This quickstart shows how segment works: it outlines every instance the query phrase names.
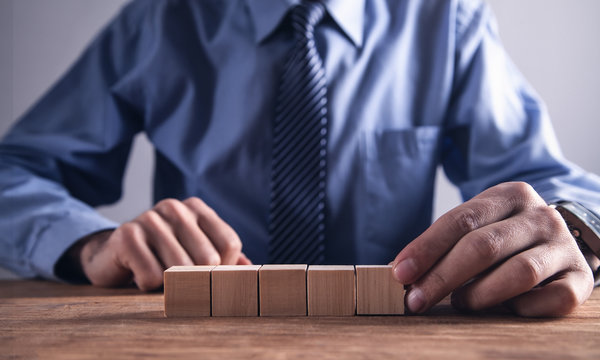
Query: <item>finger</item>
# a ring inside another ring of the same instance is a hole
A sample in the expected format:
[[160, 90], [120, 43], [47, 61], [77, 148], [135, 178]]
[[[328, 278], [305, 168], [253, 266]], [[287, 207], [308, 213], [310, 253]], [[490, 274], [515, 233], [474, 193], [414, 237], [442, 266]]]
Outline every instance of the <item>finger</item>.
[[448, 254], [444, 257], [428, 272], [423, 275], [411, 288], [412, 295], [407, 298], [407, 305], [412, 312], [417, 313], [424, 311], [437, 303], [455, 289], [477, 276], [508, 257], [529, 247], [535, 242], [538, 236], [536, 224], [530, 221], [526, 221], [521, 217], [513, 217], [478, 229], [464, 236]]
[[145, 237], [145, 232], [142, 227], [134, 223], [127, 223], [118, 228], [115, 241], [119, 243], [115, 253], [114, 264], [119, 267], [131, 270], [134, 281], [139, 288], [144, 291], [155, 289], [161, 286], [163, 281], [163, 271], [164, 269], [150, 248]]
[[116, 229], [115, 231], [105, 232], [92, 235], [86, 242], [81, 251], [80, 260], [82, 268], [86, 276], [93, 285], [107, 287], [121, 286], [131, 283], [132, 273], [130, 269], [123, 266], [119, 262], [115, 260], [118, 252], [114, 250], [115, 238], [119, 233]]
[[241, 253], [237, 263], [237, 265], [251, 265], [253, 264], [251, 260], [243, 253]]
[[176, 265], [193, 265], [194, 263], [175, 236], [171, 228], [165, 220], [155, 211], [151, 210], [144, 213], [133, 221], [139, 224], [144, 229], [146, 239], [151, 247], [155, 250], [156, 255], [166, 268]]
[[477, 196], [443, 215], [422, 234], [405, 247], [394, 260], [393, 273], [396, 279], [403, 284], [412, 284], [430, 269], [465, 235], [491, 223], [500, 221], [515, 213], [531, 205], [533, 198], [543, 202], [531, 186], [524, 183], [504, 183], [488, 189]]
[[541, 283], [558, 274], [569, 270], [572, 264], [577, 262], [576, 256], [564, 256], [570, 252], [565, 250], [564, 246], [545, 245], [533, 248], [523, 252], [509, 259], [492, 272], [456, 291], [453, 297], [453, 304], [459, 309], [480, 310], [494, 306], [527, 292]]
[[568, 272], [559, 278], [542, 287], [534, 289], [509, 301], [507, 305], [518, 315], [529, 317], [553, 317], [566, 315], [574, 311], [577, 307], [585, 302], [591, 294], [593, 289], [593, 277], [590, 271], [578, 271]]
[[154, 209], [158, 213], [165, 219], [178, 240], [189, 256], [194, 264], [207, 265], [217, 265], [221, 264], [221, 257], [217, 250], [204, 232], [200, 229], [196, 220], [196, 216], [188, 207], [178, 200], [170, 199], [166, 199], [158, 203]]
[[197, 216], [197, 220], [198, 224], [208, 237], [220, 255], [222, 264], [236, 264], [241, 254], [242, 244], [236, 232], [225, 222], [219, 217], [215, 211], [208, 206], [201, 200], [197, 198], [188, 198], [183, 203], [190, 208]]

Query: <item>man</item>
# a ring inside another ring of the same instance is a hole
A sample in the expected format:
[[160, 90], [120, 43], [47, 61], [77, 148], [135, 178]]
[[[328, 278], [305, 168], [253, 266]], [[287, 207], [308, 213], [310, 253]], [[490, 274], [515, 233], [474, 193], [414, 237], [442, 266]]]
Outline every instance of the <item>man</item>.
[[[143, 291], [161, 286], [163, 269], [175, 264], [238, 264], [275, 262], [386, 263], [393, 260], [395, 279], [410, 286], [405, 302], [412, 312], [422, 313], [452, 292], [455, 307], [478, 311], [504, 302], [517, 313], [528, 316], [565, 315], [590, 296], [597, 257], [587, 263], [559, 213], [547, 205], [558, 200], [576, 201], [599, 214], [600, 181], [563, 159], [553, 136], [546, 110], [503, 52], [489, 8], [479, 1], [331, 1], [295, 6], [284, 1], [239, 1], [224, 2], [142, 1], [132, 2], [99, 36], [69, 72], [8, 134], [0, 146], [1, 245], [6, 251], [2, 264], [24, 275], [76, 281], [78, 276], [100, 286], [117, 286], [134, 281]], [[117, 200], [131, 139], [144, 130], [156, 149], [154, 208], [119, 226], [101, 217], [91, 207]], [[434, 174], [439, 162], [468, 201], [430, 225]]]

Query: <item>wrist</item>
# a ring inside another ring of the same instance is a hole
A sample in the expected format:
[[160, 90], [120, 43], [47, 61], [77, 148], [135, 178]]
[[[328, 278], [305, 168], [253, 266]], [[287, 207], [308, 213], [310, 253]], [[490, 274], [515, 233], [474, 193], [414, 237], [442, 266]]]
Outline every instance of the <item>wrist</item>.
[[86, 265], [92, 260], [94, 255], [99, 248], [110, 236], [114, 230], [106, 230], [100, 232], [94, 233], [80, 239], [69, 248], [61, 257], [57, 263], [55, 269], [56, 275], [62, 280], [73, 283], [90, 283], [88, 276], [86, 274]]

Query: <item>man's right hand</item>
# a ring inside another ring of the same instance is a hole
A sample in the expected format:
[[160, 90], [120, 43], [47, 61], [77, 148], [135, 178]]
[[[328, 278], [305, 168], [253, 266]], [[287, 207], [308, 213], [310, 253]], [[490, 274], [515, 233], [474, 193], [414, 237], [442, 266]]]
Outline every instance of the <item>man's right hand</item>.
[[81, 270], [92, 284], [109, 287], [125, 285], [133, 281], [143, 291], [155, 289], [163, 284], [163, 270], [174, 265], [188, 265], [251, 264], [250, 260], [241, 252], [242, 244], [236, 232], [200, 199], [194, 197], [183, 201], [172, 199], [162, 200], [152, 209], [143, 213], [132, 221], [123, 224], [114, 230], [97, 233], [82, 239], [71, 251], [72, 260], [79, 260]]

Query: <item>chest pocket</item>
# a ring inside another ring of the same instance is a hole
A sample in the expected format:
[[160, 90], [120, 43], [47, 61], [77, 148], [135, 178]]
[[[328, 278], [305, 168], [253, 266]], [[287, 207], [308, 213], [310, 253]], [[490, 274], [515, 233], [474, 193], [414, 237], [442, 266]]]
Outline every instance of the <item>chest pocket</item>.
[[390, 252], [389, 256], [393, 258], [397, 252], [427, 228], [431, 221], [434, 183], [436, 170], [439, 160], [440, 139], [441, 129], [435, 126], [425, 126], [406, 129], [377, 131], [364, 134], [361, 151], [364, 190], [363, 207], [366, 211], [363, 226], [363, 236], [373, 245], [378, 245], [381, 251]]

